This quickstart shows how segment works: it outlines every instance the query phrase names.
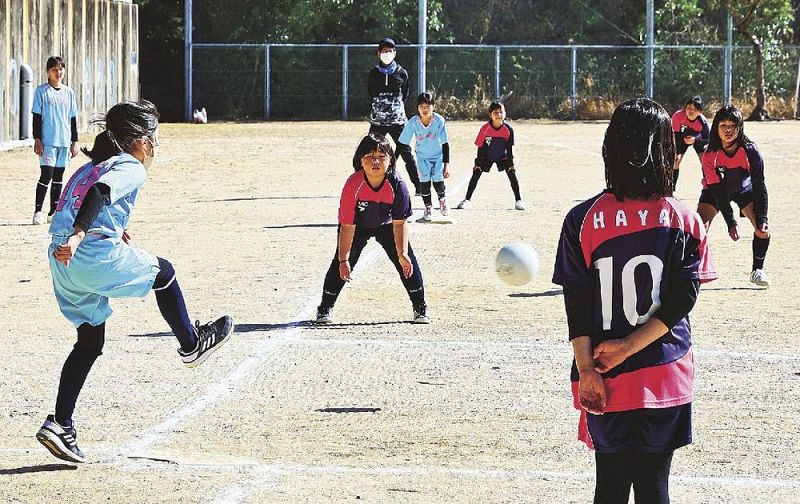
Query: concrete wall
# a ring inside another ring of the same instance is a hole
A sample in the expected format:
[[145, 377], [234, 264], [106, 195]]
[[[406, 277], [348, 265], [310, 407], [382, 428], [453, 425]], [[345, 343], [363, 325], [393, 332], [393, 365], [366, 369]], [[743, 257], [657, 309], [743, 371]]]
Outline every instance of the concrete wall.
[[76, 91], [79, 129], [85, 130], [94, 113], [103, 113], [112, 105], [125, 99], [139, 98], [138, 51], [138, 7], [129, 1], [93, 0], [0, 0], [0, 144], [19, 139], [19, 66], [26, 63], [33, 69], [34, 86], [46, 81], [46, 59], [52, 55], [61, 56], [66, 61], [65, 83]]

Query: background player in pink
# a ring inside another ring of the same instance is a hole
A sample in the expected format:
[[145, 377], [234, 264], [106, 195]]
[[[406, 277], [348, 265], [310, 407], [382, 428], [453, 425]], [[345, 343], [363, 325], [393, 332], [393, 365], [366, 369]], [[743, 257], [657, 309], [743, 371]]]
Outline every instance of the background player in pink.
[[488, 113], [491, 120], [482, 126], [474, 143], [478, 148], [473, 169], [473, 174], [469, 182], [468, 189], [464, 200], [459, 203], [457, 209], [465, 209], [471, 207], [471, 199], [478, 182], [483, 172], [489, 172], [493, 164], [497, 165], [498, 171], [505, 171], [510, 183], [515, 199], [515, 210], [525, 210], [525, 205], [521, 198], [518, 180], [516, 176], [513, 153], [514, 133], [510, 125], [505, 121], [506, 113], [504, 105], [498, 102], [490, 103]]
[[419, 265], [409, 242], [407, 218], [412, 214], [410, 196], [406, 185], [395, 172], [396, 159], [390, 145], [383, 135], [373, 133], [364, 137], [357, 148], [354, 158], [354, 168], [361, 166], [347, 180], [342, 191], [338, 216], [339, 226], [336, 253], [326, 274], [323, 287], [322, 299], [317, 311], [316, 323], [328, 324], [332, 322], [331, 311], [345, 283], [351, 280], [351, 273], [368, 241], [372, 236], [381, 245], [396, 268], [412, 303], [414, 323], [427, 324], [431, 322], [425, 301], [423, 281]]
[[700, 283], [716, 279], [706, 239], [705, 228], [699, 216], [671, 195], [675, 144], [667, 111], [649, 99], [641, 98], [624, 102], [614, 112], [602, 145], [607, 189], [572, 209], [565, 218], [557, 252], [553, 282], [563, 286], [569, 333], [574, 352], [571, 381], [575, 408], [580, 409], [579, 438], [595, 451], [596, 469], [595, 503], [627, 503], [632, 485], [637, 503], [669, 503], [668, 479], [674, 450], [691, 442], [691, 403], [693, 395], [693, 361], [688, 313], [696, 302]]
[[672, 128], [675, 135], [677, 154], [673, 174], [673, 184], [676, 189], [679, 175], [679, 169], [682, 158], [691, 145], [701, 160], [709, 139], [709, 127], [708, 122], [703, 114], [704, 105], [700, 96], [695, 96], [686, 102], [685, 106], [672, 115]]
[[735, 201], [740, 210], [740, 214], [746, 216], [754, 228], [752, 247], [753, 260], [750, 281], [759, 286], [768, 287], [771, 283], [764, 269], [764, 262], [770, 242], [770, 235], [768, 221], [768, 197], [764, 173], [764, 162], [757, 146], [744, 133], [744, 122], [742, 114], [736, 107], [726, 106], [719, 110], [714, 117], [708, 148], [702, 159], [703, 179], [703, 187], [697, 209], [708, 229], [718, 211], [722, 213], [728, 228], [729, 236], [735, 241], [739, 239], [738, 225], [734, 217], [730, 201]]

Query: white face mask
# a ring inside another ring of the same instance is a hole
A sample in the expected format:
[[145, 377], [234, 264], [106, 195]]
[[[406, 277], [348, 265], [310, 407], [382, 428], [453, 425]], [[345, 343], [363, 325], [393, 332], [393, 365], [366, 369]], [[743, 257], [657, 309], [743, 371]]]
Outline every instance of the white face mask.
[[380, 53], [380, 58], [381, 62], [385, 65], [389, 65], [390, 64], [394, 61], [396, 53], [394, 51], [390, 52], [384, 52]]

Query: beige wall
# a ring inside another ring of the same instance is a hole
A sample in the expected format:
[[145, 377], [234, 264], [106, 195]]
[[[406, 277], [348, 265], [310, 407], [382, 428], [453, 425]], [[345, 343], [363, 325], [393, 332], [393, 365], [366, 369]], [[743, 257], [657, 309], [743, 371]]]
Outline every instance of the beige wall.
[[94, 113], [103, 113], [111, 105], [125, 99], [137, 99], [139, 94], [138, 73], [138, 6], [126, 1], [94, 0], [0, 0], [0, 143], [19, 139], [19, 66], [24, 63], [33, 68], [33, 87], [46, 80], [46, 59], [52, 55], [60, 55], [66, 62], [65, 83], [75, 90], [79, 112], [78, 117], [79, 128], [84, 131]]

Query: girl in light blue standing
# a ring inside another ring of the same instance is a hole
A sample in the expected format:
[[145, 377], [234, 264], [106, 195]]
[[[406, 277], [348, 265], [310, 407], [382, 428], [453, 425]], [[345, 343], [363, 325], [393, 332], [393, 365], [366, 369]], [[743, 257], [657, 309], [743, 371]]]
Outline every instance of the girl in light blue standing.
[[437, 194], [441, 213], [446, 216], [450, 213], [446, 199], [446, 191], [444, 179], [449, 177], [448, 165], [449, 161], [449, 146], [445, 119], [439, 114], [434, 111], [434, 100], [431, 92], [425, 92], [419, 95], [417, 102], [418, 115], [411, 118], [404, 128], [399, 140], [398, 150], [415, 139], [415, 148], [420, 186], [420, 191], [425, 205], [424, 220], [432, 221], [432, 210], [431, 181]]
[[[74, 90], [63, 83], [65, 68], [64, 60], [57, 56], [51, 56], [46, 63], [48, 82], [41, 84], [35, 89], [32, 107], [33, 122], [34, 152], [39, 157], [40, 177], [37, 183], [35, 195], [35, 209], [33, 217], [33, 225], [45, 224], [53, 214], [60, 195], [63, 176], [70, 159], [76, 156], [78, 136], [77, 125], [77, 108]], [[42, 210], [48, 186], [50, 186], [50, 209], [47, 217]]]

